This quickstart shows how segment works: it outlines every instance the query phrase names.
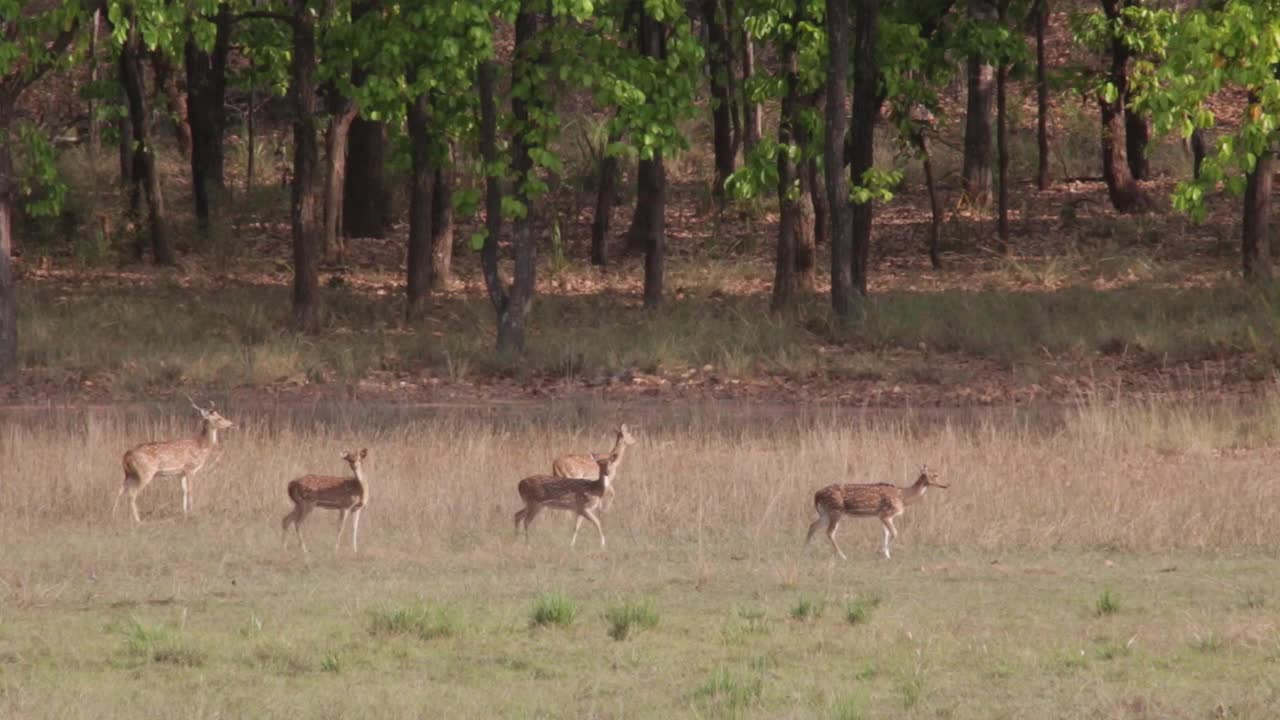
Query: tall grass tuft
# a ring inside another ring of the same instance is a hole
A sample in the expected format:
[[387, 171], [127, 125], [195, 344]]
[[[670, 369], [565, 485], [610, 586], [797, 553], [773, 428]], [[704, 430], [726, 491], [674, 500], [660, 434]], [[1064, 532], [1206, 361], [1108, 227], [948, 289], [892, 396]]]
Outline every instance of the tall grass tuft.
[[869, 623], [873, 611], [880, 603], [880, 598], [876, 596], [861, 596], [850, 600], [846, 605], [845, 612], [845, 620], [851, 625], [859, 625]]
[[559, 626], [566, 627], [572, 623], [577, 614], [577, 605], [568, 597], [560, 593], [545, 593], [536, 599], [530, 613], [530, 627], [536, 627]]
[[205, 653], [181, 638], [168, 628], [158, 625], [148, 625], [135, 618], [131, 618], [116, 629], [123, 639], [126, 653], [130, 657], [156, 663], [193, 667], [203, 666], [206, 658]]
[[657, 626], [659, 618], [654, 602], [650, 597], [638, 600], [629, 600], [614, 604], [607, 607], [604, 614], [609, 626], [608, 635], [615, 640], [620, 641], [627, 639], [631, 634], [633, 630], [651, 629]]
[[1108, 588], [1104, 590], [1094, 604], [1094, 614], [1099, 617], [1103, 617], [1113, 615], [1119, 612], [1121, 608], [1118, 597]]
[[372, 611], [369, 623], [369, 634], [380, 637], [413, 636], [423, 640], [454, 636], [459, 633], [461, 622], [456, 612], [447, 608], [431, 608], [420, 602], [404, 606], [380, 608]]

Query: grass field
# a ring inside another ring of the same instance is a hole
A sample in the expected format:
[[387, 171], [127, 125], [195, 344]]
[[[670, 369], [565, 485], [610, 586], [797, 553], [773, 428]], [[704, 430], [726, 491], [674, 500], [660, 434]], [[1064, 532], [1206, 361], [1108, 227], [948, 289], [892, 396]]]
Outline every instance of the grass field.
[[[185, 432], [192, 418], [176, 406], [8, 415], [0, 430], [0, 715], [10, 717], [354, 717], [1270, 718], [1280, 702], [1280, 631], [1276, 463], [1280, 402], [1263, 400], [1248, 406], [1095, 405], [1041, 412], [1006, 410], [983, 415], [767, 413], [728, 405], [662, 409], [539, 406], [517, 411], [421, 411], [363, 406], [315, 407], [280, 414], [247, 407], [223, 410], [242, 426], [225, 434], [222, 454], [194, 483], [196, 514], [183, 522], [176, 482], [161, 480], [142, 494], [143, 527], [105, 516], [119, 479], [119, 454], [133, 442]], [[616, 505], [602, 516], [610, 547], [602, 553], [590, 528], [572, 551], [566, 514], [541, 515], [529, 546], [513, 538], [514, 484], [523, 475], [546, 471], [555, 449], [601, 449], [616, 417], [643, 428], [620, 473]], [[848, 521], [840, 534], [849, 562], [835, 562], [825, 544], [801, 547], [813, 490], [833, 480], [909, 482], [921, 461], [936, 467], [951, 486], [907, 510], [892, 561], [874, 557], [880, 529], [874, 521]], [[311, 558], [278, 546], [286, 479], [306, 471], [339, 472], [339, 450], [368, 445], [371, 502], [361, 529], [361, 555], [331, 549], [334, 515], [316, 513], [307, 526]]]

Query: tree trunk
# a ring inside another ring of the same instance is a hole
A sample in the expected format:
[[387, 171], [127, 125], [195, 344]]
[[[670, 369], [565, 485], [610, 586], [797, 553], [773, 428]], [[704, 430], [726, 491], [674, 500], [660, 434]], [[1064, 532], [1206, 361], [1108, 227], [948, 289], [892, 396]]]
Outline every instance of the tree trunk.
[[930, 262], [933, 269], [941, 269], [940, 248], [941, 229], [943, 222], [943, 210], [941, 200], [937, 191], [927, 134], [921, 130], [916, 141], [918, 150], [921, 155], [923, 173], [930, 202], [931, 214], [930, 229], [928, 243]]
[[726, 77], [727, 83], [732, 152], [735, 158], [742, 147], [744, 134], [742, 105], [744, 99], [741, 89], [742, 85], [737, 75], [737, 40], [741, 40], [742, 34], [735, 31], [735, 25], [741, 22], [733, 0], [722, 0], [725, 18], [726, 43], [728, 47], [728, 72]]
[[1190, 140], [1190, 146], [1193, 158], [1193, 178], [1199, 180], [1203, 162], [1207, 153], [1207, 145], [1204, 131], [1200, 129], [1193, 130]]
[[454, 218], [452, 192], [453, 178], [452, 152], [447, 150], [446, 156], [435, 171], [431, 210], [431, 240], [433, 264], [429, 280], [432, 291], [446, 291], [452, 280], [452, 261], [454, 238]]
[[[1109, 101], [1099, 93], [1098, 99], [1102, 124], [1101, 139], [1103, 174], [1113, 207], [1119, 212], [1130, 212], [1140, 209], [1144, 202], [1140, 189], [1132, 173], [1127, 154], [1124, 102], [1129, 93], [1127, 69], [1131, 51], [1119, 36], [1111, 38], [1111, 57], [1109, 80], [1116, 91], [1114, 99]], [[1103, 9], [1108, 19], [1119, 22], [1121, 9], [1120, 0], [1102, 0]]]
[[[799, 127], [799, 84], [795, 42], [794, 37], [783, 42], [781, 62], [785, 91], [778, 128], [778, 148], [776, 160], [778, 177], [777, 190], [780, 213], [777, 234], [775, 277], [770, 307], [776, 311], [788, 307], [794, 302], [796, 284], [796, 227], [798, 220], [798, 199], [796, 195], [796, 167], [789, 150], [796, 139], [795, 128]], [[800, 20], [800, 13], [793, 10], [791, 21], [793, 28]]]
[[[132, 193], [133, 174], [133, 148], [132, 127], [127, 114], [121, 114], [116, 121], [116, 129], [119, 140], [117, 145], [121, 184], [131, 186], [131, 203], [130, 212], [136, 215], [138, 211], [137, 204], [141, 198], [135, 198]], [[123, 77], [121, 77], [121, 83], [123, 88]]]
[[831, 290], [833, 311], [842, 319], [851, 314], [852, 286], [851, 267], [852, 249], [849, 198], [844, 172], [845, 137], [847, 124], [845, 104], [849, 50], [848, 37], [850, 21], [847, 2], [828, 3], [826, 18], [828, 49], [826, 73], [826, 99], [824, 133], [824, 168], [831, 251]]
[[744, 96], [743, 104], [744, 114], [745, 152], [750, 153], [763, 136], [762, 112], [759, 104], [755, 102], [746, 94], [755, 71], [755, 55], [754, 44], [749, 34], [743, 30], [742, 34], [743, 50], [743, 80], [742, 85]]
[[[605, 152], [601, 153], [595, 212], [592, 224], [591, 257], [591, 264], [597, 266], [606, 266], [608, 261], [608, 251], [607, 247], [612, 210], [616, 202], [618, 179], [618, 158]], [[607, 147], [621, 140], [621, 134], [615, 131], [609, 134]]]
[[352, 103], [346, 101], [339, 110], [332, 114], [329, 125], [325, 131], [325, 175], [326, 179], [323, 200], [323, 225], [321, 246], [324, 257], [329, 261], [341, 263], [346, 260], [346, 250], [341, 233], [341, 217], [343, 213], [343, 185], [346, 169], [348, 131], [357, 113], [357, 107]]
[[[513, 283], [505, 306], [498, 316], [497, 348], [499, 352], [523, 352], [525, 348], [525, 321], [534, 299], [536, 275], [536, 246], [532, 233], [535, 209], [527, 190], [527, 182], [533, 171], [531, 136], [536, 133], [533, 117], [539, 108], [532, 107], [537, 101], [528, 97], [513, 96], [511, 102], [514, 129], [511, 146], [516, 196], [527, 208], [524, 216], [515, 221], [513, 242], [515, 255]], [[541, 58], [534, 54], [533, 41], [538, 33], [538, 14], [531, 6], [533, 0], [524, 0], [517, 15], [515, 31], [515, 49], [512, 62], [512, 86], [525, 82], [536, 83], [532, 75]], [[530, 95], [538, 95], [535, 89]]]
[[[208, 229], [211, 212], [210, 194], [220, 195], [225, 188], [223, 136], [226, 125], [225, 97], [227, 76], [226, 71], [231, 42], [232, 22], [230, 10], [223, 7], [215, 18], [215, 40], [212, 52], [206, 52], [200, 49], [193, 39], [188, 40], [184, 49], [184, 61], [187, 85], [187, 114], [190, 123], [191, 141], [190, 159], [193, 196], [198, 227]], [[251, 97], [250, 118], [250, 135], [253, 131], [252, 103]], [[249, 157], [252, 164], [253, 149], [251, 144]]]
[[188, 113], [187, 103], [177, 82], [177, 77], [171, 62], [162, 50], [156, 50], [149, 53], [154, 74], [154, 80], [157, 88], [164, 96], [170, 121], [173, 125], [178, 148], [183, 156], [189, 158], [192, 145], [192, 133]]
[[[154, 259], [157, 264], [172, 265], [174, 258], [165, 227], [166, 220], [163, 196], [155, 164], [154, 148], [151, 141], [149, 125], [149, 115], [141, 61], [142, 45], [136, 19], [131, 18], [126, 42], [120, 53], [121, 76], [126, 92], [134, 151], [132, 172], [134, 185], [131, 195], [131, 206], [137, 206], [140, 187], [145, 189], [148, 208], [148, 227]], [[139, 243], [134, 252], [140, 258], [143, 248]]]
[[[254, 187], [255, 179], [256, 152], [257, 148], [256, 139], [256, 116], [257, 96], [256, 85], [251, 85], [249, 91], [249, 97], [246, 121], [246, 146], [247, 154], [245, 188], [246, 194], [251, 193]], [[253, 77], [254, 61], [250, 57], [250, 76]]]
[[1035, 40], [1036, 46], [1036, 64], [1035, 77], [1037, 96], [1037, 135], [1038, 157], [1037, 188], [1041, 191], [1047, 190], [1050, 185], [1048, 123], [1049, 101], [1049, 90], [1047, 78], [1047, 65], [1045, 39], [1050, 12], [1049, 0], [1036, 0]]
[[[0, 382], [11, 381], [16, 375], [18, 367], [17, 346], [18, 341], [15, 279], [12, 266], [13, 239], [12, 234], [12, 217], [17, 188], [9, 142], [0, 141]], [[10, 114], [14, 98], [0, 98], [0, 137], [8, 137], [11, 124]]]
[[[101, 133], [98, 112], [98, 102], [92, 95], [88, 102], [88, 144], [87, 148], [91, 171], [96, 180], [98, 169], [98, 162], [101, 151]], [[97, 85], [99, 77], [98, 58], [98, 46], [100, 27], [101, 8], [96, 8], [92, 15], [90, 33], [89, 56], [89, 83], [97, 92]]]
[[293, 49], [290, 64], [289, 97], [293, 112], [294, 162], [291, 198], [291, 222], [294, 266], [293, 305], [294, 325], [302, 331], [313, 331], [318, 327], [320, 305], [317, 263], [320, 237], [317, 212], [320, 202], [316, 175], [319, 162], [316, 129], [317, 106], [315, 73], [317, 60], [316, 37], [317, 19], [306, 0], [291, 0]]
[[[343, 192], [343, 232], [346, 237], [384, 238], [390, 221], [385, 172], [385, 124], [357, 116], [350, 129], [347, 150], [347, 172]], [[351, 4], [351, 20], [354, 24], [367, 13], [380, 11], [381, 0], [354, 0]], [[352, 72], [352, 83], [362, 87], [368, 75], [368, 69], [357, 62]]]
[[[638, 190], [636, 207], [627, 238], [627, 249], [632, 252], [643, 251], [645, 255], [644, 272], [644, 304], [646, 308], [655, 308], [661, 303], [663, 292], [665, 253], [665, 210], [666, 180], [663, 153], [657, 148], [649, 159], [640, 159], [637, 170]], [[643, 54], [660, 62], [666, 58], [665, 39], [665, 28], [646, 11], [640, 19], [638, 36], [640, 49]]]
[[[994, 85], [994, 68], [977, 54], [969, 56], [967, 63], [968, 86], [963, 161], [963, 185], [965, 194], [971, 204], [979, 208], [988, 208], [991, 201], [992, 110]], [[969, 13], [973, 21], [988, 21], [994, 18], [993, 8], [987, 0], [970, 0]]]
[[[997, 234], [999, 251], [1006, 255], [1009, 251], [1008, 210], [1008, 157], [1007, 134], [1007, 87], [1008, 65], [1002, 60], [997, 69], [996, 87], [997, 105], [998, 196], [997, 205]], [[1000, 26], [1005, 27], [1008, 0], [998, 0], [999, 6], [998, 14]]]
[[1244, 202], [1243, 232], [1242, 239], [1243, 271], [1246, 280], [1260, 284], [1269, 284], [1272, 279], [1270, 252], [1270, 222], [1272, 181], [1275, 165], [1273, 152], [1268, 150], [1258, 155], [1254, 169], [1248, 174]]
[[[854, 183], [863, 184], [865, 173], [873, 167], [874, 133], [882, 100], [879, 93], [879, 71], [876, 50], [876, 28], [880, 0], [855, 0], [854, 47], [853, 111], [851, 125], [851, 176]], [[864, 298], [867, 294], [867, 284], [869, 269], [869, 255], [874, 207], [872, 199], [853, 205], [851, 214], [852, 236], [852, 265], [851, 274], [854, 290]]]
[[[813, 273], [816, 268], [818, 248], [825, 247], [828, 241], [828, 222], [827, 199], [824, 180], [820, 171], [818, 157], [809, 157], [802, 164], [801, 172], [807, 186], [812, 214], [812, 229], [808, 235], [812, 240], [813, 257], [808, 260], [809, 273]], [[813, 113], [815, 117], [820, 116], [823, 111], [825, 88], [821, 87], [806, 99], [807, 106]], [[802, 283], [805, 264], [803, 245], [799, 250], [798, 269], [802, 274]], [[797, 238], [801, 245], [805, 242], [802, 235]], [[806, 145], [812, 141], [806, 138]]]
[[1150, 140], [1151, 128], [1149, 120], [1131, 109], [1132, 99], [1132, 90], [1130, 96], [1126, 100], [1124, 114], [1124, 118], [1126, 145], [1126, 153], [1130, 171], [1135, 180], [1147, 180], [1150, 176], [1150, 164], [1145, 152]]
[[730, 116], [729, 76], [732, 72], [731, 57], [725, 22], [719, 0], [703, 0], [702, 4], [704, 24], [708, 37], [707, 57], [709, 66], [715, 172], [713, 193], [718, 203], [724, 204], [725, 196], [724, 182], [735, 170], [735, 150], [733, 146], [732, 123]]
[[412, 174], [410, 194], [406, 300], [406, 319], [411, 322], [418, 317], [424, 300], [429, 293], [433, 259], [431, 249], [433, 191], [435, 172], [432, 161], [431, 112], [428, 96], [424, 94], [418, 97], [408, 108], [408, 130], [411, 148]]
[[801, 291], [812, 292], [816, 285], [816, 197], [813, 182], [817, 170], [810, 170], [813, 163], [811, 158], [802, 161], [796, 169], [799, 185], [799, 195], [796, 201], [796, 211], [794, 227], [795, 243], [795, 273], [796, 287]]
[[344, 190], [344, 233], [349, 237], [385, 238], [389, 212], [385, 176], [385, 139], [383, 123], [357, 118], [350, 127], [348, 149], [348, 169]]
[[496, 169], [498, 159], [497, 136], [497, 113], [495, 97], [496, 71], [492, 61], [483, 61], [477, 69], [477, 88], [479, 96], [479, 112], [480, 147], [485, 175], [485, 198], [486, 234], [481, 253], [482, 273], [490, 300], [499, 318], [505, 313], [508, 297], [499, 274], [498, 251], [503, 222], [501, 210], [503, 197], [501, 178], [503, 171]]

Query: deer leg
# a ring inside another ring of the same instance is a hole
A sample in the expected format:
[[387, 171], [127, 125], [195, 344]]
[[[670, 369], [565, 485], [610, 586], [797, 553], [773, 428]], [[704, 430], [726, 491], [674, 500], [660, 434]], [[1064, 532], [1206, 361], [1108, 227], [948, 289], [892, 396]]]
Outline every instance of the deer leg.
[[122, 484], [122, 485], [116, 496], [111, 509], [111, 516], [114, 520], [116, 514], [118, 505], [127, 488], [127, 484]]
[[594, 513], [589, 509], [584, 509], [579, 517], [579, 522], [584, 515], [595, 527], [600, 537], [601, 549], [604, 549], [606, 545], [606, 541], [600, 522]]
[[345, 524], [348, 511], [344, 508], [339, 508], [338, 529], [338, 534], [335, 543], [335, 552], [340, 548], [341, 537]]
[[600, 509], [602, 512], [607, 511], [612, 502], [615, 491], [611, 484], [605, 491], [604, 495], [602, 498]]
[[533, 505], [528, 505], [524, 510], [523, 523], [526, 543], [529, 543], [529, 528], [533, 520], [539, 513], [542, 507], [534, 503]]
[[828, 521], [827, 514], [823, 511], [819, 510], [817, 513], [817, 517], [813, 523], [809, 527], [804, 544], [807, 546], [812, 537], [821, 526], [823, 524]]
[[881, 519], [884, 526], [884, 531], [881, 552], [886, 559], [890, 559], [890, 543], [891, 539], [896, 539], [897, 532], [893, 522], [893, 516], [889, 516]]
[[832, 514], [829, 520], [827, 534], [829, 540], [833, 548], [839, 557], [843, 560], [847, 560], [847, 557], [840, 548], [836, 542], [835, 535], [840, 523], [841, 517], [839, 514]]
[[295, 524], [299, 510], [299, 506], [295, 504], [293, 509], [283, 517], [281, 524], [282, 530], [282, 548], [287, 548], [288, 530], [291, 524]]
[[515, 513], [513, 517], [514, 523], [514, 530], [517, 538], [518, 538], [523, 519], [527, 511], [523, 508]]
[[305, 539], [301, 529], [303, 523], [312, 510], [312, 505], [305, 503], [299, 505], [296, 510], [297, 516], [294, 521], [294, 528], [304, 554], [309, 552], [305, 544]]
[[141, 524], [140, 515], [137, 505], [136, 500], [139, 489], [140, 488], [134, 487], [128, 490], [131, 511], [135, 524]]
[[572, 535], [570, 546], [573, 547], [576, 542], [576, 538], [578, 534], [581, 524], [583, 516], [580, 512], [576, 518], [574, 528], [573, 537]]
[[362, 510], [362, 507], [355, 510], [352, 515], [352, 540], [353, 554], [358, 552], [358, 533], [359, 521]]
[[184, 473], [180, 478], [183, 500], [183, 514], [184, 518], [188, 516], [190, 504], [189, 495], [189, 480], [188, 475]]

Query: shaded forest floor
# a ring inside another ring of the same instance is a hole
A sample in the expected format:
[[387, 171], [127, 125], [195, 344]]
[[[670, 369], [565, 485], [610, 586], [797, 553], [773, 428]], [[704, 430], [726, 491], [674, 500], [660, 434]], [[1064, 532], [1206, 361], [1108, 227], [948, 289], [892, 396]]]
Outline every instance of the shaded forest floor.
[[[546, 217], [561, 229], [562, 246], [541, 245], [539, 285], [525, 357], [500, 357], [493, 352], [494, 316], [483, 291], [477, 257], [466, 245], [474, 219], [458, 226], [453, 284], [435, 297], [421, 322], [403, 322], [405, 227], [396, 225], [385, 240], [353, 239], [346, 264], [321, 269], [325, 322], [315, 336], [286, 330], [291, 276], [286, 188], [271, 186], [232, 199], [236, 218], [203, 237], [175, 222], [181, 261], [175, 270], [127, 262], [130, 228], [30, 245], [18, 262], [22, 372], [17, 383], [0, 387], [3, 402], [21, 404], [59, 398], [105, 401], [181, 394], [273, 394], [283, 398], [348, 397], [443, 401], [588, 395], [607, 398], [800, 400], [874, 406], [982, 404], [1095, 397], [1254, 393], [1273, 379], [1280, 355], [1280, 321], [1270, 294], [1246, 287], [1239, 278], [1236, 203], [1220, 199], [1208, 224], [1195, 225], [1169, 209], [1166, 197], [1176, 179], [1169, 172], [1148, 186], [1158, 209], [1144, 215], [1118, 216], [1109, 210], [1100, 181], [1059, 182], [1046, 194], [1021, 186], [1015, 193], [1010, 255], [994, 253], [994, 223], [949, 202], [942, 270], [931, 270], [926, 256], [927, 200], [911, 175], [900, 196], [877, 210], [869, 298], [850, 321], [841, 322], [828, 310], [827, 248], [819, 248], [817, 286], [791, 312], [768, 312], [776, 210], [768, 201], [739, 204], [717, 212], [703, 184], [686, 180], [671, 192], [666, 302], [657, 312], [641, 308], [641, 259], [616, 253], [607, 269], [587, 264], [591, 193], [563, 190], [555, 194]], [[616, 241], [627, 227], [629, 202], [625, 197], [613, 217]]]

